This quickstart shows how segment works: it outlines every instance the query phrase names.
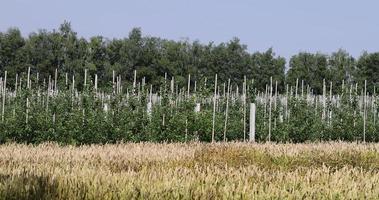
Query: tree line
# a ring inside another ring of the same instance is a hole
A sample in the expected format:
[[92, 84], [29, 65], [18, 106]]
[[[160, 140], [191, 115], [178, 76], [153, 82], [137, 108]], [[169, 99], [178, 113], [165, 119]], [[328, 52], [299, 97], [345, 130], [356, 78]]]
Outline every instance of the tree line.
[[77, 87], [81, 87], [85, 68], [91, 74], [97, 74], [99, 78], [99, 85], [105, 86], [111, 83], [113, 72], [122, 76], [124, 85], [133, 81], [133, 71], [138, 70], [137, 79], [145, 78], [147, 84], [158, 85], [162, 82], [165, 76], [174, 77], [179, 86], [185, 86], [188, 74], [191, 74], [192, 80], [213, 80], [216, 73], [220, 82], [225, 82], [230, 78], [233, 83], [242, 84], [245, 75], [248, 80], [254, 79], [255, 87], [259, 90], [264, 90], [269, 82], [271, 77], [278, 82], [278, 91], [285, 91], [286, 84], [295, 85], [298, 80], [311, 87], [316, 95], [322, 93], [323, 87], [323, 81], [332, 82], [335, 91], [339, 89], [342, 84], [353, 84], [357, 83], [360, 88], [367, 79], [368, 91], [373, 93], [374, 87], [378, 87], [379, 67], [379, 52], [371, 53], [364, 52], [359, 58], [355, 58], [342, 48], [331, 54], [300, 52], [290, 58], [287, 71], [285, 58], [275, 54], [274, 50], [270, 47], [267, 51], [250, 53], [246, 45], [242, 44], [237, 37], [227, 42], [218, 44], [213, 43], [203, 44], [198, 41], [176, 41], [150, 36], [143, 36], [140, 28], [133, 28], [127, 37], [110, 39], [100, 36], [96, 36], [86, 39], [78, 36], [72, 28], [70, 23], [65, 21], [55, 31], [40, 30], [23, 37], [19, 29], [11, 28], [4, 32], [0, 32], [0, 75], [3, 76], [6, 70], [8, 74], [8, 84], [15, 80], [16, 73], [19, 77], [23, 77], [30, 66], [32, 73], [39, 73], [40, 79], [46, 79], [58, 69], [60, 76], [67, 73], [70, 77], [75, 76]]

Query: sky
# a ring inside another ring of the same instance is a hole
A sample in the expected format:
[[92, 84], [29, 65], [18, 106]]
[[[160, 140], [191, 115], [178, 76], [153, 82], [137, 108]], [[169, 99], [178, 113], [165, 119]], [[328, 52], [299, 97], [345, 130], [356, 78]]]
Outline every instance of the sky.
[[64, 20], [71, 22], [72, 27], [79, 36], [87, 38], [100, 35], [110, 39], [127, 37], [132, 27], [140, 27], [144, 35], [155, 36], [168, 39], [179, 40], [189, 39], [191, 41], [198, 40], [202, 43], [207, 43], [212, 41], [216, 43], [227, 42], [234, 37], [238, 37], [242, 43], [248, 45], [248, 52], [265, 51], [271, 46], [277, 54], [288, 59], [301, 51], [330, 53], [342, 48], [357, 58], [365, 50], [369, 52], [379, 51], [379, 0], [249, 0], [134, 0], [109, 0], [105, 1], [91, 0], [0, 0], [0, 31], [4, 32], [11, 27], [18, 27], [24, 36], [42, 29], [52, 30], [57, 29]]

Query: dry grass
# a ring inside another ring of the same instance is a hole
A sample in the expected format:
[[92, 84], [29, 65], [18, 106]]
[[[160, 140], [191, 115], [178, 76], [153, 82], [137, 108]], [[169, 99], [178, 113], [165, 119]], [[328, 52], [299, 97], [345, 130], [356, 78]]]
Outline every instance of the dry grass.
[[83, 146], [79, 147], [67, 146], [62, 147], [55, 144], [46, 144], [35, 146], [15, 144], [0, 145], [0, 199], [347, 199], [379, 199], [379, 144], [328, 143], [312, 144], [255, 144], [237, 143], [203, 144], [199, 143], [183, 144], [159, 144], [147, 143], [135, 144], [129, 144]]

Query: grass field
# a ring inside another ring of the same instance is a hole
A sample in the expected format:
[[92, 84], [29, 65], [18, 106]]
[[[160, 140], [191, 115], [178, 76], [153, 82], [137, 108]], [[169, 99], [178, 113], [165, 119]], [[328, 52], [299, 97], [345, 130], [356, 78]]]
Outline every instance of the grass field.
[[264, 144], [230, 143], [204, 144], [200, 143], [176, 144], [131, 143], [114, 145], [70, 146], [62, 146], [48, 143], [36, 146], [14, 144], [0, 145], [0, 199], [347, 199], [379, 199], [379, 144], [331, 143], [307, 144]]

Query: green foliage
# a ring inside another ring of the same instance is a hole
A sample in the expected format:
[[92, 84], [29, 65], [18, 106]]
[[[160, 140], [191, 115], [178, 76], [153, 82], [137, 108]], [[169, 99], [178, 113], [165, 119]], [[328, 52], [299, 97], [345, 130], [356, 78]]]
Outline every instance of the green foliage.
[[77, 83], [76, 87], [81, 89], [83, 82], [84, 69], [93, 74], [98, 73], [100, 85], [105, 85], [106, 80], [112, 80], [112, 71], [122, 76], [125, 84], [133, 81], [133, 70], [139, 71], [138, 79], [146, 78], [146, 82], [157, 86], [166, 73], [170, 77], [174, 77], [178, 80], [177, 84], [181, 87], [186, 85], [186, 78], [188, 74], [197, 79], [207, 78], [212, 79], [217, 72], [219, 76], [219, 81], [227, 81], [230, 77], [234, 83], [241, 84], [244, 76], [250, 79], [257, 79], [259, 89], [263, 89], [267, 77], [273, 76], [279, 80], [280, 90], [284, 82], [285, 72], [285, 59], [276, 56], [271, 48], [265, 53], [250, 54], [247, 50], [247, 46], [240, 43], [239, 38], [234, 38], [228, 42], [217, 45], [213, 43], [201, 44], [197, 41], [191, 42], [186, 40], [178, 41], [163, 39], [156, 37], [144, 36], [140, 28], [133, 28], [127, 38], [110, 40], [100, 36], [92, 37], [88, 40], [77, 36], [71, 27], [70, 23], [65, 21], [57, 30], [52, 31], [42, 30], [30, 34], [27, 38], [23, 38], [19, 30], [13, 28], [4, 33], [0, 33], [0, 76], [7, 70], [10, 77], [9, 81], [14, 82], [15, 75], [23, 73], [30, 67], [34, 73], [39, 72], [41, 80], [46, 80], [55, 73], [56, 68], [63, 77], [67, 73], [69, 78], [75, 76]]
[[[123, 92], [114, 94], [112, 90], [104, 87], [104, 92], [95, 92], [94, 87], [89, 78], [89, 84], [81, 91], [62, 84], [62, 88], [57, 91], [47, 90], [47, 86], [43, 87], [32, 81], [33, 88], [27, 89], [25, 85], [17, 90], [17, 94], [11, 91], [7, 92], [4, 110], [4, 121], [0, 121], [0, 144], [10, 141], [32, 143], [41, 143], [47, 141], [55, 141], [64, 144], [116, 143], [122, 141], [129, 141], [138, 142], [143, 141], [168, 142], [197, 140], [210, 142], [212, 133], [213, 106], [213, 80], [199, 81], [196, 93], [192, 92], [188, 96], [185, 88], [175, 89], [173, 93], [168, 89], [167, 82], [163, 81], [158, 90], [153, 101], [152, 111], [148, 112], [147, 105], [150, 100], [149, 91], [144, 89], [146, 85], [136, 88], [128, 87], [128, 93]], [[292, 94], [274, 96], [270, 99], [263, 93], [258, 94], [252, 80], [247, 80], [248, 86], [245, 110], [241, 93], [237, 94], [235, 86], [229, 100], [228, 121], [226, 125], [226, 140], [232, 141], [248, 139], [249, 111], [249, 102], [253, 102], [257, 105], [256, 116], [256, 141], [297, 142], [339, 140], [350, 141], [363, 140], [363, 131], [362, 98], [357, 92], [347, 93], [348, 89], [337, 95], [331, 101], [330, 96], [326, 96], [325, 109], [322, 103], [323, 96], [296, 95]], [[378, 105], [375, 96], [370, 96], [371, 100], [366, 110], [366, 131], [365, 140], [372, 142], [379, 141], [377, 117]], [[220, 95], [217, 101], [215, 121], [215, 141], [222, 141], [225, 127], [226, 96]], [[201, 103], [201, 112], [194, 111], [196, 103]], [[271, 119], [269, 112], [271, 103]]]
[[[257, 103], [257, 140], [261, 141], [298, 142], [322, 140], [362, 140], [363, 125], [362, 104], [361, 100], [364, 81], [367, 80], [367, 90], [372, 98], [366, 118], [366, 141], [377, 141], [377, 119], [378, 107], [375, 94], [376, 93], [379, 62], [379, 53], [364, 53], [357, 61], [344, 50], [339, 50], [330, 55], [301, 52], [290, 59], [287, 75], [285, 71], [285, 59], [275, 54], [272, 48], [264, 52], [248, 53], [246, 45], [241, 44], [238, 38], [234, 38], [228, 42], [217, 44], [202, 44], [197, 41], [174, 41], [143, 35], [140, 28], [133, 29], [127, 38], [110, 40], [98, 35], [89, 39], [79, 38], [69, 22], [64, 22], [57, 30], [51, 31], [41, 30], [24, 38], [18, 29], [14, 28], [0, 34], [0, 76], [4, 77], [7, 70], [7, 93], [4, 111], [4, 120], [0, 124], [0, 142], [14, 141], [32, 143], [51, 141], [74, 144], [91, 143], [114, 143], [120, 141], [184, 141], [193, 140], [210, 141], [212, 132], [214, 77], [218, 75], [218, 90], [221, 95], [218, 100], [215, 125], [216, 141], [223, 140], [226, 98], [222, 96], [222, 86], [230, 77], [234, 90], [234, 96], [229, 103], [226, 140], [243, 140], [249, 120], [243, 118], [244, 112], [249, 113], [248, 106], [244, 110], [240, 94], [236, 94], [236, 86], [241, 86], [245, 76], [247, 81], [246, 105]], [[332, 91], [339, 103], [337, 107], [329, 98], [324, 111], [318, 96], [312, 96], [314, 101], [310, 102], [304, 97], [295, 97], [294, 91], [297, 79], [299, 92], [303, 80], [305, 93], [312, 91], [312, 95], [323, 94], [323, 79], [328, 87], [331, 81], [333, 85]], [[269, 120], [269, 108], [266, 88], [270, 81], [271, 76], [280, 94], [291, 93], [287, 96], [281, 95], [277, 98]], [[154, 102], [152, 113], [147, 113], [148, 94], [147, 89], [150, 84], [160, 99]], [[58, 69], [58, 92], [47, 91], [48, 84], [55, 79], [55, 69]], [[113, 74], [123, 78], [119, 85], [122, 89], [121, 93], [114, 93], [115, 87], [112, 82]], [[32, 89], [26, 89], [26, 72], [30, 66]], [[131, 87], [136, 69], [138, 81], [144, 79], [144, 86], [141, 82], [136, 89]], [[186, 96], [188, 74], [191, 74], [191, 97]], [[94, 73], [98, 76], [98, 94], [94, 93]], [[194, 109], [195, 103], [201, 103], [201, 113], [195, 113]], [[84, 87], [84, 70], [88, 72], [87, 87]], [[174, 91], [172, 94], [170, 80], [174, 78]], [[18, 79], [17, 96], [15, 92], [16, 75]], [[109, 111], [104, 111], [105, 103], [109, 107]], [[288, 104], [283, 103], [283, 98], [288, 98]], [[194, 89], [195, 79], [197, 85], [195, 94]], [[292, 89], [287, 92], [288, 84]], [[269, 138], [269, 123], [271, 126]], [[75, 83], [71, 85], [73, 78]]]

